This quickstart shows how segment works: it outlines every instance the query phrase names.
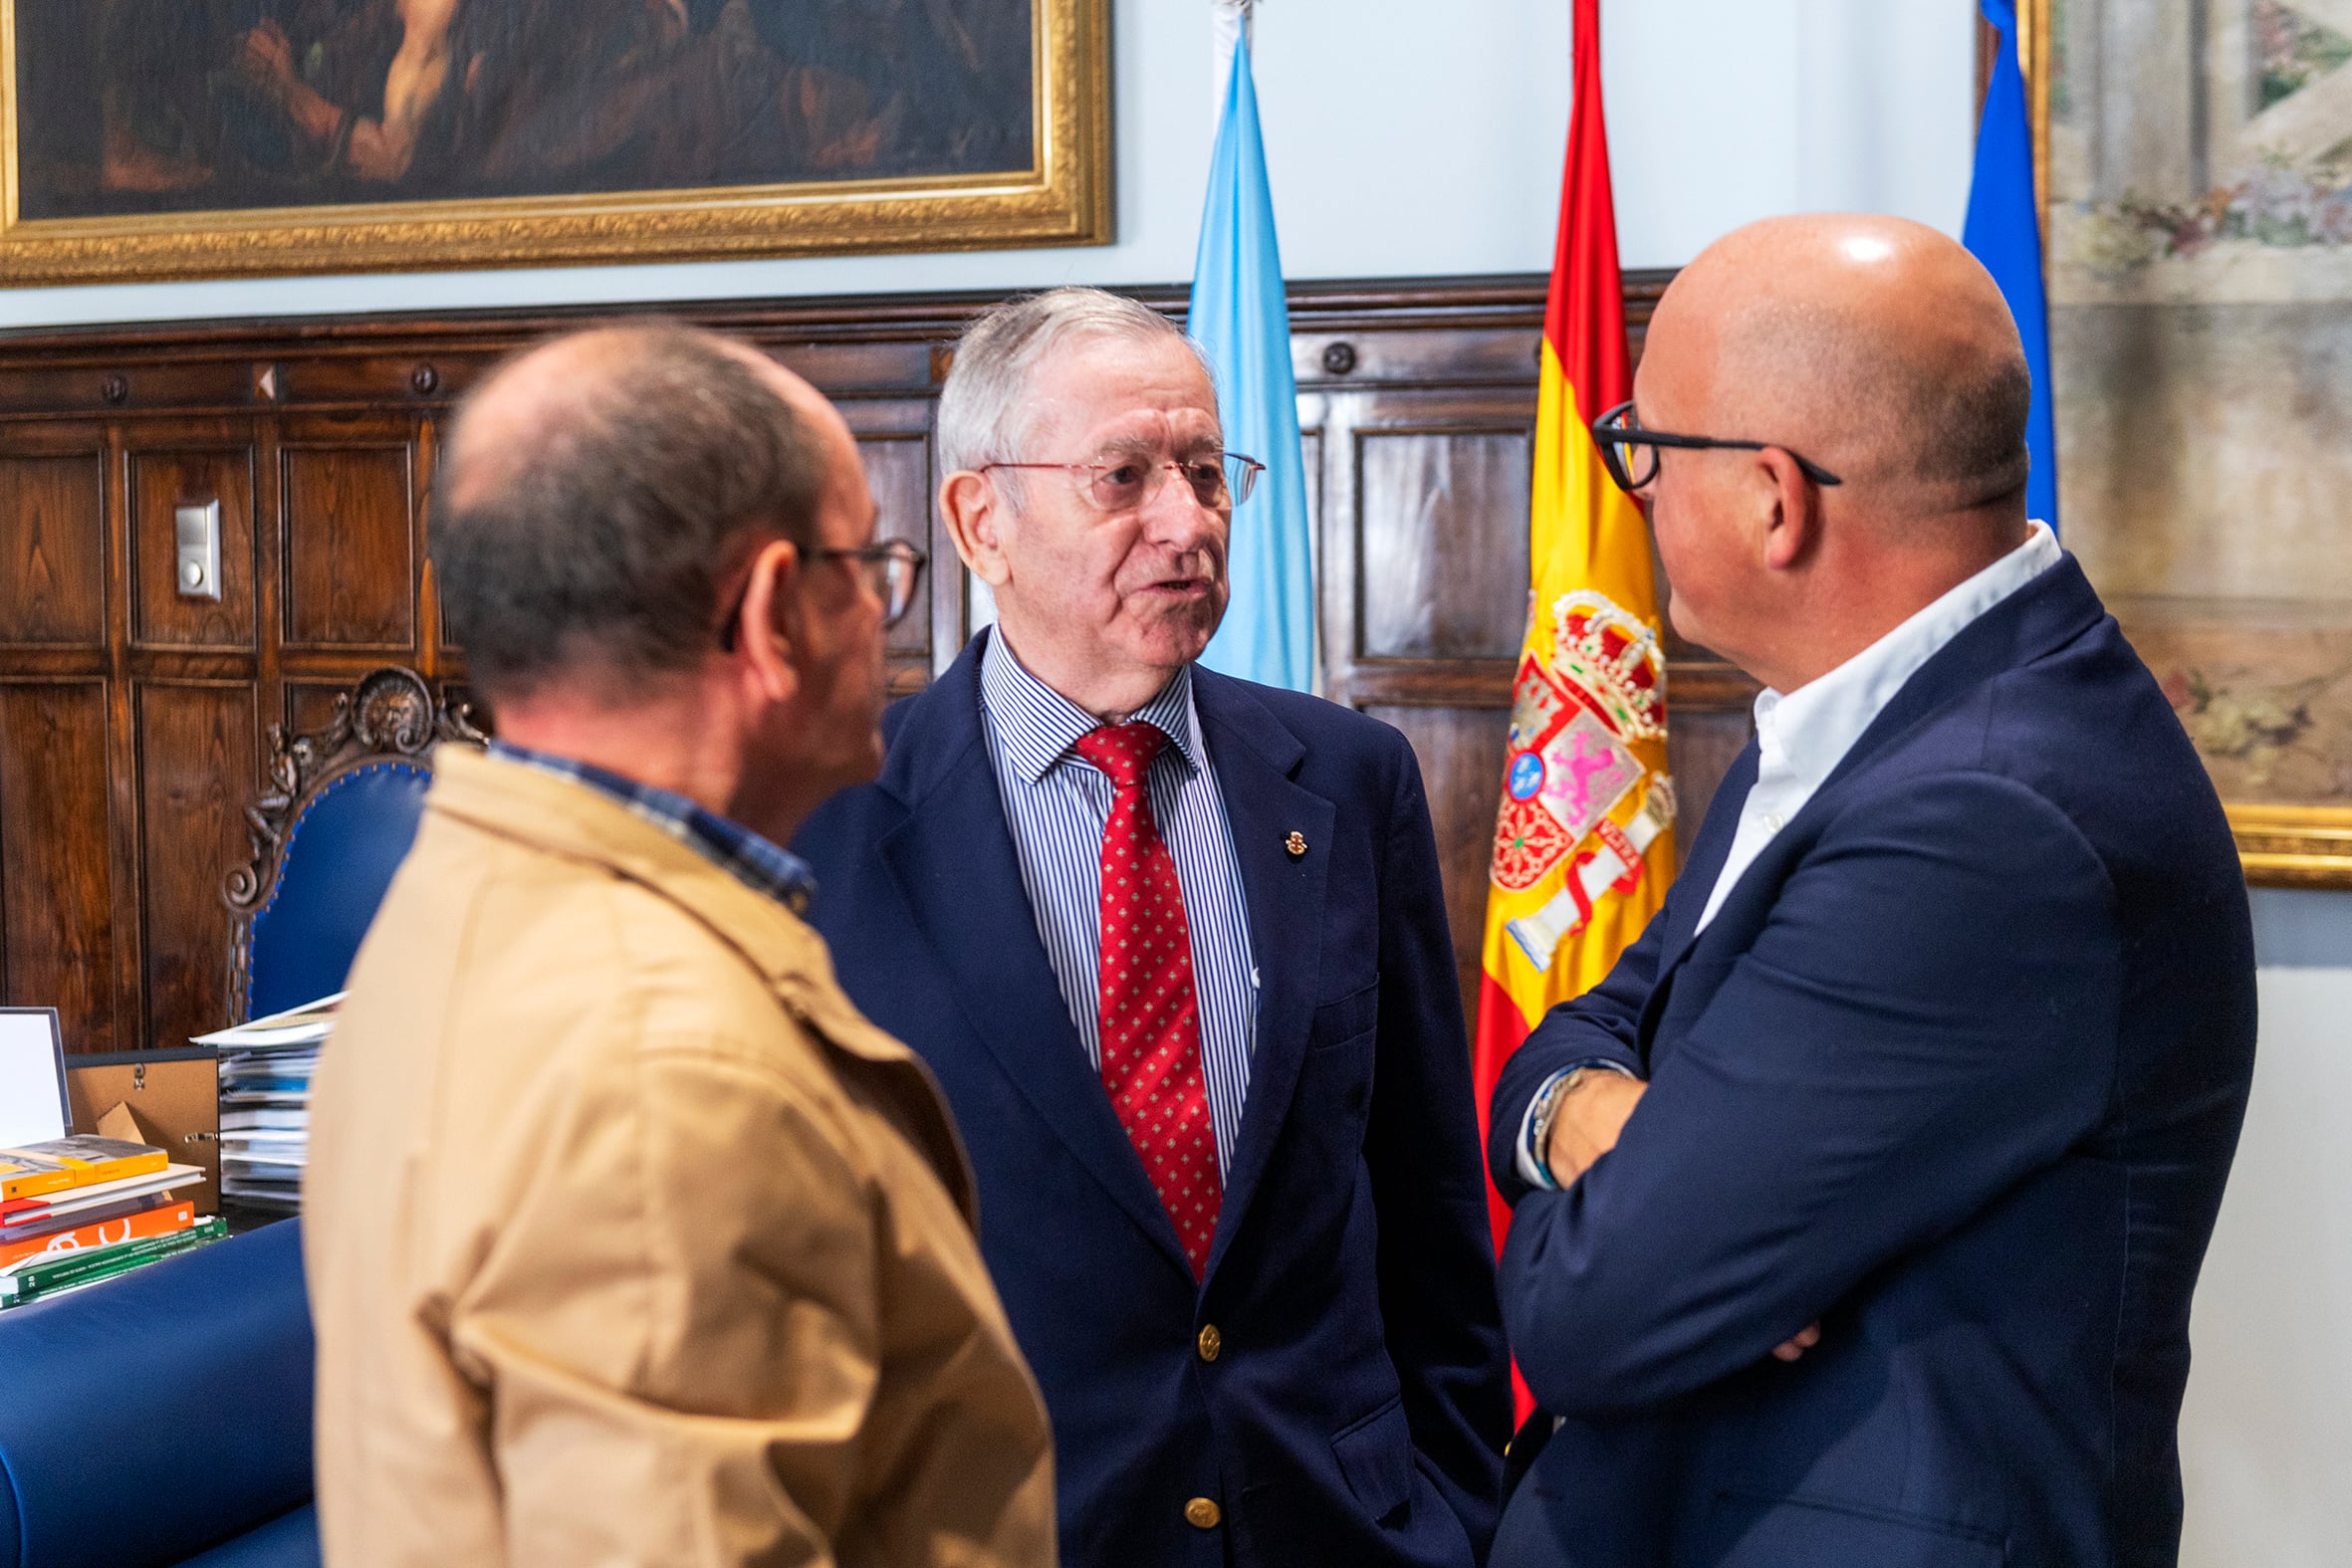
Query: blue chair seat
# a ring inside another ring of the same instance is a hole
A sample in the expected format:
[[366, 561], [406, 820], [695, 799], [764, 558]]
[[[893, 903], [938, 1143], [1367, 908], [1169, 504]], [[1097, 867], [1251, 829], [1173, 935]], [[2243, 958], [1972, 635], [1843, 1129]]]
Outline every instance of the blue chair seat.
[[195, 1558], [213, 1564], [315, 1564], [319, 1561], [311, 1499], [313, 1341], [302, 1269], [300, 1221], [286, 1221], [169, 1258], [84, 1289], [0, 1313], [0, 1568], [163, 1568]]

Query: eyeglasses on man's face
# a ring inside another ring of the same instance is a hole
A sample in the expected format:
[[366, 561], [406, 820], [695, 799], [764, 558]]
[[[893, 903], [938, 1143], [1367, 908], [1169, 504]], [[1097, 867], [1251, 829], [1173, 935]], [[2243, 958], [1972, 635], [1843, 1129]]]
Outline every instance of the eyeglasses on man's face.
[[884, 607], [884, 625], [896, 624], [912, 606], [927, 555], [923, 550], [900, 538], [851, 549], [822, 548], [809, 551], [812, 558], [841, 561], [859, 574]]
[[[897, 623], [912, 606], [928, 554], [905, 540], [892, 540], [855, 548], [810, 548], [804, 552], [808, 559], [838, 561], [852, 571], [883, 605], [885, 626]], [[736, 643], [736, 629], [750, 585], [749, 574], [734, 596], [719, 629], [719, 646], [731, 651]]]
[[1842, 480], [1780, 443], [1677, 434], [1640, 427], [1630, 399], [1604, 412], [1590, 426], [1609, 476], [1626, 494], [1637, 495], [1657, 479], [1661, 448], [1764, 450], [1771, 447], [1785, 452], [1807, 478], [1819, 486], [1838, 486]]
[[981, 474], [1000, 469], [1063, 471], [1071, 476], [1079, 493], [1101, 512], [1117, 512], [1143, 508], [1157, 496], [1172, 472], [1185, 481], [1202, 507], [1226, 512], [1248, 500], [1266, 465], [1239, 453], [1220, 453], [1180, 459], [1122, 456], [1081, 463], [994, 462], [979, 466]]

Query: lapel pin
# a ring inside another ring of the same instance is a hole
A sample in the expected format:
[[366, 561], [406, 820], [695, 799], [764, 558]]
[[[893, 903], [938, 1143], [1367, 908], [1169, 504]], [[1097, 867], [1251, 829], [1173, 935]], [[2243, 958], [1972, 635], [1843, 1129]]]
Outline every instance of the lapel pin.
[[1284, 846], [1289, 857], [1294, 861], [1303, 858], [1308, 848], [1307, 842], [1302, 833], [1294, 830], [1289, 832], [1284, 842]]

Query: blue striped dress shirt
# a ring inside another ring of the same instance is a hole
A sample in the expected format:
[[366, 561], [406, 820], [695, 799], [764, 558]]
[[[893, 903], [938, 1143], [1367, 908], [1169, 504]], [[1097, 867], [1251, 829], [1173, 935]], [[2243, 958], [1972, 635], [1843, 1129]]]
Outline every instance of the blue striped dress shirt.
[[[1029, 673], [998, 630], [990, 630], [981, 663], [982, 719], [997, 784], [1038, 931], [1090, 1063], [1098, 1076], [1099, 854], [1114, 792], [1109, 778], [1071, 751], [1075, 741], [1100, 723]], [[1205, 1082], [1223, 1179], [1229, 1167], [1247, 1093], [1254, 1047], [1258, 992], [1242, 879], [1222, 796], [1201, 735], [1188, 666], [1130, 720], [1152, 723], [1172, 741], [1151, 763], [1147, 779], [1154, 819], [1174, 862], [1192, 943]]]

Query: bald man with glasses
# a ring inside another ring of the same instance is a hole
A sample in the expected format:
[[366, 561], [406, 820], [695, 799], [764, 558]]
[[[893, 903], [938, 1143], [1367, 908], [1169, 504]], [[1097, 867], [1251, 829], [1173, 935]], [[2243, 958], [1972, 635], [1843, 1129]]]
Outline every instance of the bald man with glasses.
[[924, 1054], [952, 1101], [979, 1175], [983, 1248], [1055, 1422], [1062, 1560], [1105, 1568], [1304, 1564], [1468, 1568], [1485, 1555], [1510, 1410], [1464, 1028], [1428, 807], [1411, 748], [1394, 729], [1310, 696], [1252, 685], [1195, 666], [1226, 606], [1226, 549], [1260, 465], [1224, 449], [1212, 379], [1193, 344], [1148, 309], [1094, 290], [1058, 290], [991, 312], [962, 340], [940, 404], [941, 511], [964, 562], [992, 593], [998, 619], [929, 690], [891, 710], [883, 775], [827, 804], [795, 841], [828, 890], [815, 916], [858, 1005]]
[[1598, 988], [1548, 1013], [1515, 1054], [1493, 1096], [1490, 1171], [1515, 1211], [1501, 1273], [1508, 1329], [1539, 1414], [1512, 1451], [1527, 1470], [1497, 1534], [1496, 1568], [2171, 1565], [2183, 1506], [2175, 1432], [2189, 1363], [2189, 1307], [2245, 1109], [2255, 1037], [2252, 951], [2244, 881], [2216, 790], [2161, 691], [2047, 526], [2026, 517], [2028, 374], [2017, 331], [1992, 277], [1953, 240], [1901, 220], [1827, 215], [1766, 221], [1720, 240], [1679, 275], [1655, 312], [1631, 406], [1595, 424], [1612, 477], [1645, 500], [1681, 631], [1758, 679], [1757, 738], [1732, 765], [1662, 909]]

